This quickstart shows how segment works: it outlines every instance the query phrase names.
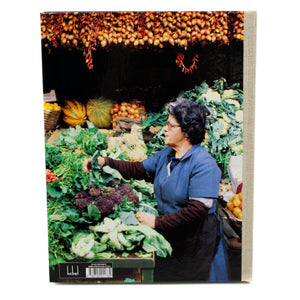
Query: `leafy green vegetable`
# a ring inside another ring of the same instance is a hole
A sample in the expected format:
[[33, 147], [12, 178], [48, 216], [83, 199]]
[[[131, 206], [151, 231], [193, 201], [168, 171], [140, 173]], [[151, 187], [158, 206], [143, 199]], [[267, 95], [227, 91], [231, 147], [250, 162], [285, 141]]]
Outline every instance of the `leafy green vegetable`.
[[98, 186], [106, 186], [109, 182], [115, 180], [113, 179], [117, 179], [125, 181], [125, 180], [120, 173], [116, 170], [111, 168], [112, 167], [106, 166], [103, 167], [97, 164], [98, 157], [100, 157], [104, 154], [99, 150], [97, 150], [93, 155], [91, 164], [92, 168], [90, 171], [89, 185], [94, 184]]
[[78, 154], [73, 151], [70, 151], [66, 149], [62, 149], [63, 158], [62, 162], [54, 171], [59, 180], [52, 183], [52, 187], [65, 194], [74, 195], [78, 191], [86, 189], [90, 183], [90, 176], [84, 172], [82, 166], [83, 166], [83, 162], [86, 157], [84, 154]]
[[45, 155], [46, 169], [54, 170], [62, 161], [63, 160], [63, 156], [61, 152], [61, 149], [50, 143], [46, 142], [45, 145]]
[[[207, 132], [205, 136], [205, 139], [201, 145], [214, 157], [217, 163], [223, 170], [223, 176], [225, 181], [229, 181], [229, 176], [227, 170], [228, 164], [231, 156], [243, 154], [243, 91], [239, 89], [239, 85], [237, 82], [229, 87], [225, 78], [221, 78], [214, 81], [214, 85], [210, 86], [204, 81], [199, 85], [190, 90], [181, 92], [178, 97], [186, 98], [199, 103], [203, 103], [209, 110], [211, 114], [207, 117]], [[151, 153], [154, 153], [155, 148], [150, 145]]]
[[[105, 216], [95, 204], [88, 203], [85, 210], [75, 206], [74, 197], [78, 195], [82, 196], [91, 192], [96, 196], [97, 189], [114, 190], [123, 195], [123, 202], [115, 206], [113, 212], [109, 216], [119, 220], [128, 225], [139, 225], [134, 213], [141, 210], [157, 214], [157, 203], [153, 191], [153, 184], [143, 181], [126, 180], [114, 169], [107, 167], [102, 167], [97, 164], [97, 157], [105, 155], [114, 158], [128, 160], [128, 156], [117, 147], [112, 151], [107, 151], [105, 142], [106, 138], [98, 134], [93, 126], [87, 128], [76, 127], [65, 130], [57, 140], [55, 145], [47, 144], [49, 166], [51, 166], [58, 180], [47, 184], [48, 237], [49, 241], [49, 259], [50, 267], [62, 262], [73, 260], [77, 257], [89, 260], [100, 258], [106, 258], [115, 257], [117, 251], [121, 251], [124, 255], [134, 251], [139, 255], [145, 255], [142, 245], [145, 238], [144, 234], [138, 231], [134, 231], [111, 233], [105, 237], [105, 233], [91, 232], [88, 227], [93, 226], [102, 221]], [[86, 174], [82, 168], [84, 159], [91, 156], [93, 152], [92, 169], [90, 174]], [[146, 241], [145, 248], [150, 249]], [[93, 242], [91, 241], [92, 237], [89, 233], [93, 233]], [[86, 236], [78, 234], [83, 232]]]
[[100, 132], [91, 122], [87, 121], [88, 128], [83, 128], [78, 125], [75, 128], [71, 127], [61, 133], [59, 137], [55, 141], [56, 146], [62, 146], [72, 150], [76, 149], [80, 150], [88, 155], [93, 155], [96, 150], [107, 149], [107, 138], [105, 134]]
[[156, 127], [157, 126], [165, 126], [166, 122], [168, 118], [168, 114], [165, 108], [164, 108], [158, 113], [147, 113], [146, 116], [145, 120], [142, 120], [142, 129], [143, 131], [148, 130], [152, 126]]
[[88, 204], [87, 209], [87, 213], [90, 219], [97, 221], [99, 220], [101, 216], [101, 212], [100, 211], [96, 206], [92, 204]]
[[137, 241], [137, 246], [143, 241], [141, 245], [142, 249], [147, 252], [156, 252], [157, 256], [165, 257], [172, 254], [172, 248], [168, 241], [159, 233], [155, 230], [145, 225], [140, 224], [134, 225], [129, 225], [122, 223], [120, 219], [111, 219], [106, 217], [101, 224], [94, 226], [89, 226], [89, 229], [93, 232], [108, 234], [108, 237], [110, 242], [109, 246], [114, 248], [118, 251], [124, 250], [124, 247], [133, 250], [133, 243]]
[[93, 233], [89, 232], [79, 232], [74, 236], [71, 247], [72, 251], [76, 257], [80, 257], [90, 259], [94, 258], [96, 254], [100, 253], [106, 250], [107, 249], [107, 245], [99, 243], [95, 241], [95, 237]]
[[88, 258], [92, 258], [94, 255], [94, 254], [91, 250], [93, 247], [95, 242], [93, 233], [89, 233], [79, 232], [74, 238], [72, 244], [72, 250], [76, 256]]
[[147, 156], [150, 156], [159, 151], [165, 148], [165, 133], [162, 126], [162, 128], [155, 134], [150, 142], [146, 144], [147, 148]]

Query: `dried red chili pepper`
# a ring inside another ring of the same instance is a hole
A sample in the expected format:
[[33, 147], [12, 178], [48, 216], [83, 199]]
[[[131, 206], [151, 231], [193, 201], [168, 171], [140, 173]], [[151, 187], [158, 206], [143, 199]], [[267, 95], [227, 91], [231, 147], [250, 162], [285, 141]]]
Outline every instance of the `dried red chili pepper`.
[[196, 65], [198, 61], [198, 54], [196, 54], [192, 60], [192, 63], [190, 67], [188, 69], [184, 64], [184, 54], [179, 52], [177, 55], [176, 59], [175, 61], [179, 68], [182, 68], [182, 72], [184, 72], [186, 74], [192, 73], [194, 69], [197, 69], [197, 65]]

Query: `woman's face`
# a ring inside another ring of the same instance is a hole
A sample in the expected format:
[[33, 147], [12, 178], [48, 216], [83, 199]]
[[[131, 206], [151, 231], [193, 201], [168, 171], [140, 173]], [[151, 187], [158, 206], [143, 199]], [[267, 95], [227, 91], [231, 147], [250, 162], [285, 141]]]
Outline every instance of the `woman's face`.
[[185, 135], [184, 135], [178, 122], [174, 116], [170, 115], [169, 116], [166, 126], [164, 127], [165, 135], [165, 144], [171, 147], [175, 147], [179, 145], [183, 142], [185, 141]]

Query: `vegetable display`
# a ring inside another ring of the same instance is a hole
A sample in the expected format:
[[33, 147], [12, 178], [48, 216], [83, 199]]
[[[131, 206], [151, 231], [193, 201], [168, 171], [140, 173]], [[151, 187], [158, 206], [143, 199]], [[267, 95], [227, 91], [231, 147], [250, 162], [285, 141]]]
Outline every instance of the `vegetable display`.
[[140, 104], [136, 103], [121, 102], [120, 104], [116, 103], [110, 112], [112, 117], [112, 126], [116, 128], [116, 119], [119, 117], [126, 117], [130, 119], [136, 119], [138, 120], [145, 119], [146, 115], [146, 111], [144, 106]]
[[[107, 136], [99, 131], [93, 124], [87, 121], [88, 127], [84, 128], [78, 126], [70, 128], [62, 132], [53, 145], [46, 142], [46, 165], [50, 166], [57, 180], [47, 183], [47, 199], [49, 246], [49, 261], [51, 266], [78, 258], [88, 260], [121, 256], [126, 256], [131, 253], [140, 256], [154, 252], [158, 255], [163, 256], [169, 255], [172, 250], [170, 244], [158, 233], [154, 230], [141, 226], [135, 216], [135, 212], [142, 211], [150, 212], [157, 215], [157, 203], [154, 197], [153, 185], [143, 180], [125, 180], [119, 172], [107, 166], [102, 167], [97, 164], [97, 157], [106, 155], [115, 158], [128, 159], [125, 153], [117, 148], [108, 151]], [[92, 168], [88, 175], [83, 171], [82, 166], [84, 159], [92, 155]], [[108, 229], [108, 223], [117, 222], [118, 226], [113, 230], [103, 229], [103, 225]]]
[[98, 130], [90, 121], [85, 121], [88, 127], [84, 128], [77, 126], [74, 128], [70, 128], [62, 132], [55, 142], [56, 146], [59, 146], [56, 151], [61, 151], [65, 148], [78, 151], [76, 152], [90, 155], [94, 154], [96, 150], [103, 150], [107, 148], [107, 136], [103, 133]]
[[59, 106], [57, 102], [52, 103], [50, 102], [45, 102], [44, 100], [43, 106], [44, 110], [48, 110], [59, 111], [61, 110], [61, 106]]
[[108, 240], [108, 248], [111, 247], [121, 251], [125, 250], [132, 251], [136, 246], [141, 245], [141, 248], [146, 252], [156, 252], [157, 255], [164, 257], [171, 255], [172, 251], [171, 245], [169, 243], [162, 235], [153, 229], [148, 226], [139, 224], [135, 225], [129, 225], [122, 223], [120, 219], [116, 219], [104, 218], [103, 222], [95, 226], [91, 226], [88, 228], [92, 231], [102, 234], [100, 241], [105, 244]]
[[205, 82], [191, 90], [183, 92], [180, 96], [196, 102], [203, 103], [209, 109], [210, 113], [207, 119], [207, 131], [205, 137], [205, 139], [202, 144], [209, 153], [215, 158], [217, 163], [223, 170], [225, 179], [229, 181], [227, 169], [230, 157], [236, 155], [241, 155], [243, 152], [243, 93], [238, 84], [228, 86], [226, 79], [222, 78], [214, 81], [214, 85], [211, 87]]
[[[46, 167], [52, 174], [47, 181], [47, 200], [49, 243], [49, 258], [51, 266], [78, 258], [89, 260], [105, 257], [127, 256], [130, 252], [139, 255], [154, 251], [158, 255], [165, 257], [170, 254], [172, 250], [168, 242], [154, 230], [141, 226], [135, 216], [136, 212], [141, 211], [150, 212], [157, 215], [157, 203], [154, 196], [152, 183], [136, 180], [125, 180], [119, 172], [107, 166], [99, 166], [96, 159], [100, 156], [108, 156], [116, 159], [129, 160], [141, 160], [164, 148], [164, 132], [163, 127], [168, 117], [166, 107], [158, 114], [147, 113], [141, 124], [142, 131], [149, 131], [153, 129], [154, 135], [151, 141], [145, 145], [140, 130], [138, 135], [134, 126], [132, 133], [125, 133], [117, 137], [108, 136], [100, 130], [89, 120], [85, 121], [85, 128], [78, 125], [69, 128], [63, 131], [53, 144], [45, 143]], [[182, 92], [178, 97], [183, 97], [198, 102], [204, 103], [210, 111], [207, 124], [207, 132], [202, 145], [216, 160], [218, 164], [224, 171], [222, 180], [229, 181], [227, 171], [228, 161], [232, 155], [243, 154], [243, 93], [236, 84], [229, 86], [223, 77], [210, 86], [205, 81], [191, 90]], [[239, 204], [232, 201], [227, 205], [233, 205], [232, 212], [238, 219], [242, 219], [242, 196]], [[83, 162], [88, 157], [92, 157], [92, 169], [88, 175], [82, 169]], [[111, 108], [106, 110], [111, 114]]]
[[107, 215], [113, 212], [114, 206], [122, 203], [122, 200], [125, 200], [129, 202], [133, 202], [136, 207], [139, 203], [139, 199], [136, 193], [134, 193], [132, 188], [130, 184], [126, 183], [115, 187], [111, 186], [107, 187], [98, 187], [95, 185], [91, 185], [88, 191], [83, 191], [77, 192], [73, 200], [74, 204], [81, 209], [87, 209], [88, 205], [94, 205], [103, 215]]
[[55, 173], [51, 171], [48, 169], [46, 169], [46, 182], [48, 183], [57, 181], [58, 179], [55, 174]]
[[227, 208], [232, 212], [234, 216], [240, 220], [242, 220], [242, 205], [243, 199], [242, 192], [239, 193], [234, 195], [233, 196], [227, 203]]
[[108, 151], [112, 151], [114, 149], [118, 149], [126, 154], [127, 158], [127, 160], [132, 161], [141, 161], [147, 158], [147, 148], [140, 130], [140, 126], [139, 126], [135, 124], [131, 126], [131, 132], [129, 133], [124, 133], [120, 136], [112, 137], [108, 137]]
[[[210, 114], [207, 118], [207, 128], [204, 141], [202, 145], [215, 159], [217, 163], [223, 170], [223, 177], [226, 182], [230, 181], [227, 169], [229, 161], [231, 156], [241, 155], [243, 152], [243, 91], [238, 88], [240, 84], [234, 84], [229, 87], [225, 78], [215, 80], [213, 86], [209, 86], [205, 81], [199, 85], [190, 90], [181, 92], [177, 97], [186, 98], [196, 102], [203, 103], [209, 109]], [[143, 131], [147, 131], [154, 126], [160, 127], [152, 139], [147, 145], [147, 155], [150, 156], [164, 147], [164, 134], [163, 127], [167, 121], [168, 115], [166, 108], [167, 104], [160, 113], [147, 113], [146, 120], [142, 122]], [[174, 101], [175, 99], [170, 100]]]

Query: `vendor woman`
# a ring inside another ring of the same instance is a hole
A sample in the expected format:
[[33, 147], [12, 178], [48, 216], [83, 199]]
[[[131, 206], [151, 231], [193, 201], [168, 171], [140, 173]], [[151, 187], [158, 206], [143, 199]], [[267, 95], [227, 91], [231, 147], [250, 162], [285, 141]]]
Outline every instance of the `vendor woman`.
[[[177, 102], [171, 102], [168, 107], [169, 116], [165, 128], [165, 143], [167, 147], [141, 162], [132, 162], [117, 160], [107, 157], [98, 157], [98, 165], [107, 165], [118, 170], [125, 178], [144, 179], [149, 180], [150, 176], [154, 182], [154, 191], [158, 204], [159, 216], [145, 212], [139, 212], [135, 215], [140, 223], [147, 225], [161, 233], [171, 243], [173, 250], [172, 255], [166, 258], [157, 257], [155, 263], [154, 282], [181, 282], [228, 281], [227, 273], [226, 250], [222, 241], [222, 233], [219, 221], [215, 213], [215, 203], [218, 196], [221, 172], [212, 156], [200, 145], [204, 138], [206, 125], [206, 116], [210, 113], [204, 105], [185, 99], [177, 99]], [[84, 171], [88, 173], [91, 165], [91, 158], [87, 158], [83, 164]]]

